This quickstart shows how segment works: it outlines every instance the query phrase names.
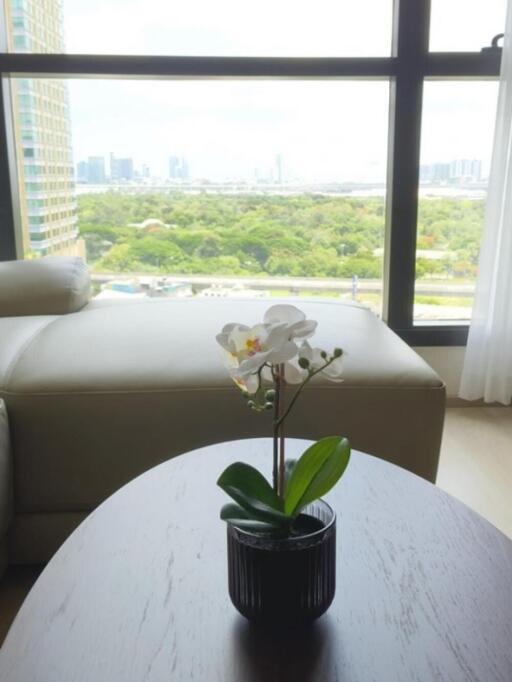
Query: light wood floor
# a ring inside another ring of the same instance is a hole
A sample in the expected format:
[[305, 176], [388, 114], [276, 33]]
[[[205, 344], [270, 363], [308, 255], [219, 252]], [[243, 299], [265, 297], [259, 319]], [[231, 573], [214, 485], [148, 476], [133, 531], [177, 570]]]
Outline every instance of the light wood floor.
[[437, 480], [437, 485], [479, 513], [512, 539], [512, 408], [502, 407], [462, 407], [447, 409], [447, 413]]
[[[512, 409], [496, 407], [447, 408], [447, 412], [437, 484], [441, 487], [479, 513], [512, 539]], [[11, 622], [40, 570], [32, 567], [10, 568], [0, 586], [0, 643], [2, 642]]]

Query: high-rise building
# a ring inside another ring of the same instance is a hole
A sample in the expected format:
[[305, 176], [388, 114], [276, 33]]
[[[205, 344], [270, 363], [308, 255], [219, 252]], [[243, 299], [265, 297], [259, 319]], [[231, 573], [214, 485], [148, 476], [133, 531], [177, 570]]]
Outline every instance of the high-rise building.
[[471, 163], [471, 174], [474, 180], [479, 182], [482, 178], [482, 162], [481, 160], [473, 159]]
[[276, 177], [275, 179], [278, 184], [282, 184], [283, 180], [283, 175], [282, 156], [281, 154], [277, 154], [275, 158], [276, 172]]
[[80, 161], [77, 165], [77, 182], [92, 184], [102, 184], [106, 182], [105, 165], [105, 161], [103, 157], [89, 157], [87, 161]]
[[434, 166], [425, 164], [420, 166], [420, 168], [419, 179], [421, 183], [426, 182], [431, 182], [433, 177], [433, 167]]
[[[20, 188], [22, 235], [24, 254], [84, 255], [84, 242], [78, 239], [76, 200], [67, 85], [60, 79], [27, 79], [13, 79], [13, 107], [19, 187]], [[64, 52], [62, 10], [62, 0], [44, 0], [44, 8], [40, 0], [7, 0], [7, 17], [9, 49], [15, 52]]]
[[477, 181], [481, 180], [481, 161], [476, 159], [458, 159], [451, 162], [450, 167], [450, 178], [453, 180], [462, 180]]
[[187, 160], [185, 158], [181, 158], [181, 177], [183, 181], [188, 181], [189, 179], [189, 169]]
[[105, 161], [103, 157], [89, 157], [87, 162], [88, 168], [88, 182], [91, 184], [103, 184], [105, 181]]
[[176, 180], [187, 181], [189, 178], [189, 170], [187, 161], [184, 157], [170, 156], [169, 159], [169, 178], [172, 180]]
[[171, 156], [169, 159], [169, 178], [173, 180], [179, 178], [179, 174], [180, 162], [179, 158], [175, 156]]
[[442, 183], [448, 181], [450, 177], [450, 163], [434, 163], [432, 169], [432, 181], [435, 183], [439, 182]]
[[82, 183], [89, 183], [88, 176], [89, 173], [88, 168], [88, 161], [80, 161], [77, 165], [77, 169], [76, 176], [77, 182]]
[[127, 181], [132, 181], [134, 178], [134, 172], [133, 159], [129, 158], [116, 158], [112, 152], [110, 155], [110, 173], [112, 182]]

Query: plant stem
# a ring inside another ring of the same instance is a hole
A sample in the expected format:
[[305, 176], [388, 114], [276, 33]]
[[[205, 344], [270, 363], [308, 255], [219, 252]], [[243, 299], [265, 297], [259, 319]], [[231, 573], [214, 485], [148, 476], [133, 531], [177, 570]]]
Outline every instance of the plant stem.
[[274, 405], [273, 424], [273, 487], [275, 492], [279, 495], [279, 478], [278, 474], [279, 458], [279, 430], [280, 426], [279, 422], [280, 416], [280, 395], [281, 383], [279, 373], [276, 373], [272, 367], [272, 373], [275, 389]]
[[278, 429], [290, 412], [298, 398], [303, 389], [306, 385], [314, 376], [322, 371], [333, 362], [335, 358], [334, 357], [329, 360], [321, 367], [315, 370], [310, 370], [308, 376], [302, 383], [297, 390], [283, 414], [279, 414], [277, 424], [274, 421], [274, 429], [277, 425]]
[[[284, 421], [279, 414], [278, 426], [279, 438], [279, 465], [278, 488], [279, 494], [282, 499], [284, 497], [285, 477], [285, 444]], [[284, 395], [285, 390], [284, 371], [284, 364], [281, 364], [279, 368], [280, 380], [280, 407], [285, 404]]]

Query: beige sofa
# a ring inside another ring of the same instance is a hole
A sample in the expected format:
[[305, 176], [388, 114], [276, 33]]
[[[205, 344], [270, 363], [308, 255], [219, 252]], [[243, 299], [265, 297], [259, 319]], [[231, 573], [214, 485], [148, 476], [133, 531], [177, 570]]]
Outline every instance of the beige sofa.
[[7, 563], [7, 544], [5, 540], [8, 531], [12, 516], [12, 476], [9, 435], [6, 410], [4, 402], [0, 399], [0, 578]]
[[[222, 325], [232, 320], [251, 324], [261, 319], [268, 300], [209, 299], [156, 299], [127, 302], [89, 301], [88, 272], [78, 259], [45, 259], [35, 262], [0, 264], [0, 398], [5, 401], [10, 427], [10, 455], [12, 459], [14, 512], [9, 533], [9, 560], [13, 562], [45, 562], [76, 525], [107, 496], [135, 476], [166, 459], [208, 443], [270, 434], [269, 415], [251, 413], [226, 375], [214, 337]], [[301, 300], [300, 304], [308, 316], [319, 321], [315, 343], [329, 350], [340, 345], [345, 351], [345, 381], [340, 384], [314, 382], [304, 392], [289, 425], [289, 436], [316, 438], [329, 434], [347, 434], [355, 448], [380, 456], [430, 480], [435, 480], [444, 414], [445, 392], [443, 382], [409, 347], [364, 307], [336, 302]], [[0, 533], [5, 529], [8, 517], [5, 484], [0, 490], [5, 502], [0, 505]], [[0, 458], [0, 479], [6, 481], [9, 475], [7, 442]], [[5, 277], [20, 283], [3, 296]]]

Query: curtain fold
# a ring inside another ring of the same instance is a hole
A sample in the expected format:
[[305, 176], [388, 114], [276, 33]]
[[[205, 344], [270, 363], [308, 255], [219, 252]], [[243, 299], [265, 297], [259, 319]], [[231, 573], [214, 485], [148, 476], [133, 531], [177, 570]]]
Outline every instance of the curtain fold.
[[510, 404], [512, 396], [512, 0], [508, 4], [502, 60], [494, 142], [485, 215], [474, 304], [459, 393], [460, 397], [469, 400], [483, 399], [487, 402]]

